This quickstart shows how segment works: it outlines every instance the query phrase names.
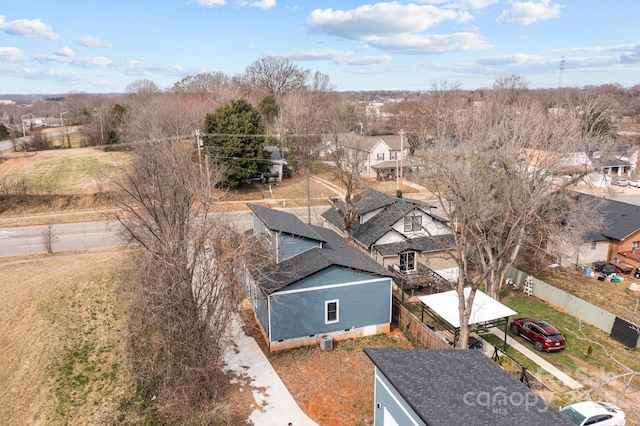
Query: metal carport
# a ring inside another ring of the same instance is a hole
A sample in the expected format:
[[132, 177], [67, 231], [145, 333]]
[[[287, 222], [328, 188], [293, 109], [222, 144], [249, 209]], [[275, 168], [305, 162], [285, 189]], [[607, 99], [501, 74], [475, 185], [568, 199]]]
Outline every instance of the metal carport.
[[[443, 327], [452, 332], [454, 339], [454, 346], [459, 337], [460, 323], [458, 297], [456, 289], [450, 291], [419, 297], [424, 322], [424, 312], [426, 312]], [[480, 328], [499, 327], [504, 325], [504, 344], [506, 350], [506, 343], [508, 324], [508, 317], [518, 313], [477, 289], [474, 299], [471, 313], [468, 325], [476, 325]], [[467, 287], [464, 290], [465, 301], [468, 298], [471, 288]]]

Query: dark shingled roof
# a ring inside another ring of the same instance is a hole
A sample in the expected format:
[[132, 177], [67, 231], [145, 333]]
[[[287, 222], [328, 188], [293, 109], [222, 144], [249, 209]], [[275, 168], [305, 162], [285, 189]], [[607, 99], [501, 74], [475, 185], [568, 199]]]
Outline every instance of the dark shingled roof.
[[494, 426], [569, 426], [574, 424], [520, 382], [515, 379], [479, 350], [445, 349], [365, 348], [365, 352], [384, 376], [416, 413], [427, 425], [450, 426], [477, 426], [481, 425]]
[[[306, 234], [315, 235], [315, 239], [324, 242], [322, 248], [318, 247], [313, 248], [279, 263], [272, 263], [263, 267], [260, 276], [264, 278], [258, 283], [266, 295], [270, 294], [322, 270], [332, 266], [338, 266], [379, 276], [392, 277], [392, 275], [388, 270], [360, 251], [348, 245], [346, 240], [332, 230], [313, 225], [300, 223], [309, 229]], [[286, 212], [273, 210], [270, 214], [270, 220], [281, 215], [290, 218]], [[299, 233], [293, 234], [303, 236], [298, 228]]]
[[[410, 239], [402, 242], [377, 245], [374, 248], [383, 256], [391, 256], [408, 251], [415, 251], [423, 253], [442, 251], [444, 247], [451, 247], [454, 241], [454, 236], [450, 234], [436, 236]], [[440, 243], [440, 246], [435, 240], [436, 238]]]
[[[408, 199], [386, 194], [372, 188], [368, 188], [358, 194], [359, 200], [355, 203], [359, 216], [382, 208], [382, 211], [366, 222], [362, 224], [358, 222], [354, 223], [351, 230], [351, 237], [365, 247], [370, 248], [374, 243], [391, 230], [391, 226], [414, 209], [418, 208], [424, 211], [429, 211], [431, 205], [419, 200]], [[344, 231], [341, 219], [335, 207], [332, 207], [326, 211], [322, 215], [326, 220], [340, 230]], [[447, 221], [435, 215], [431, 215], [433, 219], [444, 223]], [[416, 238], [416, 240], [430, 240], [426, 237], [424, 238]]]
[[325, 241], [322, 237], [306, 224], [300, 220], [297, 216], [287, 212], [272, 209], [249, 203], [246, 204], [258, 218], [270, 229], [279, 232], [323, 242]]
[[596, 210], [595, 214], [604, 219], [600, 233], [592, 232], [584, 236], [585, 241], [601, 241], [606, 239], [623, 240], [640, 229], [640, 206], [602, 198], [591, 195], [580, 193], [580, 202], [591, 203], [595, 205]]

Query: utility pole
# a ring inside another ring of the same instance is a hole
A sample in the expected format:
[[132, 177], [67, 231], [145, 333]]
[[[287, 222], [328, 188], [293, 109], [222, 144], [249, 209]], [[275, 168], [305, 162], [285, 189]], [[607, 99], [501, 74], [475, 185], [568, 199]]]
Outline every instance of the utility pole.
[[403, 129], [402, 128], [399, 132], [400, 138], [400, 154], [399, 152], [400, 158], [400, 168], [399, 172], [400, 180], [400, 189], [402, 189], [403, 185], [402, 187], [403, 181], [402, 183], [403, 175], [403, 137], [405, 133]]
[[66, 135], [68, 146], [70, 148], [71, 148], [71, 144], [70, 137], [68, 130], [68, 126], [67, 124], [66, 129], [67, 130], [65, 133], [65, 126], [63, 118], [63, 115], [68, 113], [70, 111], [60, 112], [60, 120], [62, 129], [63, 139]]

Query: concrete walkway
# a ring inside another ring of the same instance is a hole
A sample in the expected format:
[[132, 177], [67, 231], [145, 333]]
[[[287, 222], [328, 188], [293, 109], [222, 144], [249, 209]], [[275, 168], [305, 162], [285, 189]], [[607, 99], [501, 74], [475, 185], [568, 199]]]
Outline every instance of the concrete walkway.
[[[574, 390], [580, 389], [584, 386], [545, 360], [532, 350], [521, 344], [510, 336], [507, 336], [507, 344], [537, 364], [541, 368], [556, 378], [571, 389]], [[494, 327], [490, 329], [492, 333], [502, 339], [504, 339], [504, 331]]]
[[318, 426], [300, 408], [254, 339], [246, 335], [242, 329], [242, 319], [236, 315], [229, 329], [229, 336], [234, 344], [226, 346], [224, 358], [226, 365], [225, 369], [245, 378], [250, 384], [255, 403], [255, 408], [248, 420], [257, 426], [286, 426], [290, 424], [294, 426]]

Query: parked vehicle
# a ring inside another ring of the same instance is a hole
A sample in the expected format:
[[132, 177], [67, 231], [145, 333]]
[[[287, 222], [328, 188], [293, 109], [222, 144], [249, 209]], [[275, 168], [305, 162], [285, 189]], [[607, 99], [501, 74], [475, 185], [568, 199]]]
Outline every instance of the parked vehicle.
[[571, 420], [575, 424], [581, 426], [586, 425], [609, 426], [625, 426], [626, 421], [624, 412], [618, 407], [612, 404], [605, 402], [586, 401], [573, 404], [560, 409], [560, 412]]
[[546, 321], [527, 318], [519, 318], [513, 320], [511, 324], [511, 330], [515, 335], [519, 335], [530, 341], [538, 351], [556, 351], [564, 349], [565, 341], [561, 333], [554, 327]]
[[629, 185], [629, 183], [626, 179], [620, 178], [619, 178], [615, 180], [615, 184], [619, 186], [624, 187]]
[[638, 187], [640, 187], [640, 179], [635, 179], [637, 180], [629, 180], [628, 182], [629, 186]]

